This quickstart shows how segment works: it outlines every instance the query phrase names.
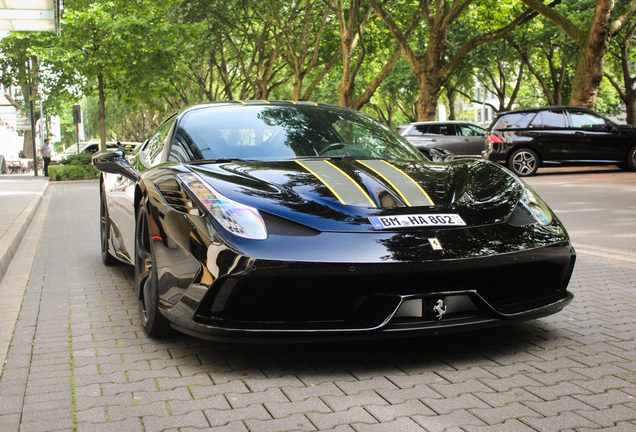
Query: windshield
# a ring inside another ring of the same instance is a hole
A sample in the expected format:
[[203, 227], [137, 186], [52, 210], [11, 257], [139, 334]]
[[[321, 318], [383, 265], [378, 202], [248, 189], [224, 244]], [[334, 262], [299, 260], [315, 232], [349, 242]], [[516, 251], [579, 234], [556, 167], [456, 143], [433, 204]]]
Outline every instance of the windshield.
[[225, 158], [260, 160], [275, 160], [314, 157], [335, 157], [380, 158], [390, 160], [423, 160], [421, 154], [384, 125], [353, 110], [335, 107], [297, 105], [293, 106], [240, 106], [203, 108], [186, 113], [180, 121], [172, 139], [169, 160], [179, 162]]

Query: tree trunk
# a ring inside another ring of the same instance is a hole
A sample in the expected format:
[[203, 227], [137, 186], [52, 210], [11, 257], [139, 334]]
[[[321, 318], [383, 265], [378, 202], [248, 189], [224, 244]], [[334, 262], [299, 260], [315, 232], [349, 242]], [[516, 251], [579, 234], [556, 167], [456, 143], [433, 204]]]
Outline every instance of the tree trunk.
[[636, 92], [632, 92], [632, 96], [630, 101], [626, 104], [626, 123], [632, 125], [636, 125]]
[[418, 104], [418, 121], [434, 121], [436, 118], [439, 95], [441, 85], [418, 76], [420, 83], [420, 90]]
[[351, 76], [351, 60], [352, 54], [350, 44], [348, 39], [343, 38], [342, 43], [342, 48], [343, 56], [342, 63], [343, 67], [342, 80], [338, 87], [339, 95], [339, 105], [343, 107], [350, 107], [352, 102], [352, 97], [354, 88], [353, 84], [353, 80]]
[[[31, 126], [31, 130], [25, 130], [23, 140], [23, 151], [28, 159], [33, 159], [33, 157], [38, 155], [38, 145], [36, 141], [35, 156], [33, 150], [33, 142], [32, 135], [35, 131], [35, 125], [38, 121], [40, 116], [39, 110], [34, 110], [33, 116], [35, 124], [32, 125]], [[33, 97], [29, 93], [29, 88], [28, 83], [25, 82], [21, 84], [22, 93], [24, 96], [25, 104], [27, 111], [26, 113], [22, 113], [30, 120], [30, 98]], [[17, 111], [21, 109], [18, 105], [14, 105]], [[39, 85], [38, 81], [35, 85]]]
[[573, 82], [571, 99], [570, 100], [570, 105], [594, 109], [596, 104], [600, 84], [603, 77], [603, 71], [604, 57], [607, 50], [607, 45], [603, 47], [589, 47], [582, 49]]
[[447, 88], [447, 96], [449, 103], [449, 113], [448, 120], [452, 121], [456, 120], [455, 111], [455, 105], [456, 93], [454, 88]]
[[105, 96], [103, 75], [101, 71], [97, 72], [98, 84], [99, 104], [98, 115], [100, 134], [100, 151], [105, 153], [106, 149], [106, 132], [105, 117], [106, 119], [105, 110]]

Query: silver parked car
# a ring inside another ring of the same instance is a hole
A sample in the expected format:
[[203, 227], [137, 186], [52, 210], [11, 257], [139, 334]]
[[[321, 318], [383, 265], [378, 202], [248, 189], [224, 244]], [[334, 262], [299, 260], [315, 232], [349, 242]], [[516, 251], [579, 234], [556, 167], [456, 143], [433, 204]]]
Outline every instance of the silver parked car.
[[463, 121], [446, 121], [442, 122], [417, 122], [397, 127], [398, 133], [402, 136], [421, 152], [428, 155], [431, 148], [442, 148], [452, 151], [456, 156], [463, 157], [481, 157], [482, 150], [485, 150], [485, 140], [487, 133], [487, 129], [469, 122]]

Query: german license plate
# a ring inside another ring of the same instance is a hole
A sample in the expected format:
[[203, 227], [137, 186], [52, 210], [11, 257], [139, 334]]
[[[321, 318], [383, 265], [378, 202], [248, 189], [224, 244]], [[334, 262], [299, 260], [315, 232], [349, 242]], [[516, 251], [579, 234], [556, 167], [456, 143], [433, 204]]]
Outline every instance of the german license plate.
[[368, 218], [374, 228], [379, 229], [399, 228], [410, 227], [427, 227], [450, 226], [465, 226], [466, 224], [460, 216], [456, 214], [416, 214], [414, 215], [403, 215], [376, 217], [372, 217]]

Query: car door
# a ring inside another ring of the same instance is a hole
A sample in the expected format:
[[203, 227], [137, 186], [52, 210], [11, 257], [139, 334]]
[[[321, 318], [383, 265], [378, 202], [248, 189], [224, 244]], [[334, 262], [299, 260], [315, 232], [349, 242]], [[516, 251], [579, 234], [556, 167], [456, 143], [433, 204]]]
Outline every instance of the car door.
[[532, 142], [540, 152], [541, 159], [545, 161], [565, 161], [570, 160], [578, 154], [582, 150], [583, 144], [577, 147], [572, 141], [573, 133], [567, 126], [565, 112], [561, 109], [547, 109], [541, 111], [537, 114], [529, 125], [527, 135], [532, 138]]
[[[136, 182], [125, 176], [118, 174], [104, 174], [104, 183], [107, 193], [108, 209], [111, 220], [111, 240], [115, 249], [119, 251], [128, 259], [132, 259], [132, 254], [134, 250], [135, 217], [134, 198]], [[142, 148], [139, 154], [134, 156], [139, 158], [142, 166], [147, 169], [161, 162], [167, 140], [175, 121], [175, 116], [161, 125], [155, 134]]]
[[487, 130], [479, 126], [470, 124], [457, 124], [460, 135], [464, 138], [464, 145], [462, 150], [462, 154], [480, 157], [483, 150], [485, 150], [485, 141]]
[[572, 109], [574, 110], [568, 110], [570, 124], [570, 128], [573, 132], [573, 137], [584, 142], [581, 147], [585, 152], [580, 154], [580, 160], [599, 161], [622, 161], [624, 157], [626, 148], [630, 145], [627, 141], [629, 137], [623, 136], [617, 132], [617, 127], [604, 118], [588, 111]]
[[463, 139], [458, 134], [456, 125], [452, 123], [429, 123], [425, 124], [415, 124], [413, 128], [407, 134], [406, 138], [417, 148], [421, 150], [429, 150], [432, 148], [442, 148], [447, 149], [456, 154], [461, 155], [465, 154], [463, 147], [464, 143]]

